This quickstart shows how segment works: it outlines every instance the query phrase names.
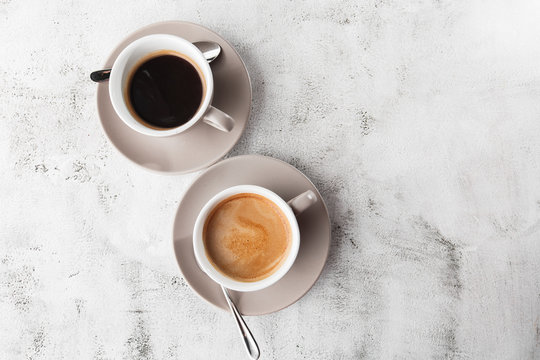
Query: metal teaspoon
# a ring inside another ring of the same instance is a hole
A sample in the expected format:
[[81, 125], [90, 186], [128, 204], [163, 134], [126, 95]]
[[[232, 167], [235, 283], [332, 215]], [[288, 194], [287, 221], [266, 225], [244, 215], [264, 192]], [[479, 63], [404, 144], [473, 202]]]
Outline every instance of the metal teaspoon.
[[221, 286], [223, 293], [232, 313], [233, 313], [235, 319], [238, 326], [239, 331], [242, 337], [247, 351], [249, 355], [252, 359], [257, 360], [260, 355], [260, 351], [256, 342], [253, 336], [238, 310], [233, 302], [230, 297], [227, 290], [224, 286]]
[[[206, 60], [210, 63], [218, 57], [221, 52], [221, 46], [214, 42], [206, 41], [197, 42], [193, 43], [203, 54]], [[95, 71], [90, 74], [91, 80], [95, 82], [102, 82], [108, 80], [110, 76], [111, 69], [104, 69], [102, 70]]]

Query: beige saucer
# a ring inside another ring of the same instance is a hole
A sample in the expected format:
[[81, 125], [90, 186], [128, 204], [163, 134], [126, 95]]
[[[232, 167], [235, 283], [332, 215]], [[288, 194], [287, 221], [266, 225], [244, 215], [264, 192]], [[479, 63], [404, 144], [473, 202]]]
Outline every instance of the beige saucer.
[[191, 23], [174, 21], [153, 24], [139, 30], [129, 36], [116, 48], [105, 63], [104, 68], [110, 68], [123, 48], [136, 39], [151, 34], [170, 34], [182, 37], [192, 42], [201, 41], [214, 41], [221, 45], [222, 51], [218, 58], [211, 63], [215, 86], [213, 105], [232, 116], [235, 121], [235, 128], [229, 133], [225, 133], [200, 122], [185, 132], [174, 136], [159, 138], [141, 134], [128, 127], [116, 114], [110, 101], [107, 82], [98, 84], [97, 97], [98, 111], [102, 126], [111, 143], [126, 157], [136, 164], [150, 170], [162, 173], [181, 174], [196, 171], [207, 167], [219, 160], [232, 149], [244, 131], [250, 113], [252, 94], [249, 76], [243, 61], [231, 45], [217, 34], [202, 26]]
[[325, 204], [317, 190], [307, 177], [294, 167], [282, 161], [268, 157], [256, 155], [246, 155], [231, 158], [214, 165], [197, 178], [184, 195], [178, 207], [173, 228], [173, 245], [177, 261], [185, 279], [195, 292], [212, 304], [224, 309], [228, 308], [219, 286], [210, 279], [197, 265], [193, 251], [192, 232], [197, 215], [205, 203], [214, 195], [222, 190], [235, 185], [250, 184], [265, 187], [288, 200], [307, 190], [313, 190], [317, 195], [319, 201], [298, 217], [301, 239], [300, 251], [292, 268], [283, 278], [273, 285], [260, 291], [250, 292], [231, 292], [231, 296], [243, 315], [262, 315], [280, 310], [299, 300], [313, 285], [319, 277], [327, 258], [331, 238], [329, 217]]

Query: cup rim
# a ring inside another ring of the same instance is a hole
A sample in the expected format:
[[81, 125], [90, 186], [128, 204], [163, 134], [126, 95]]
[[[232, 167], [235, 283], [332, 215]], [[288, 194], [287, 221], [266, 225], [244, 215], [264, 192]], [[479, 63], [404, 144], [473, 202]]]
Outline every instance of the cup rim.
[[[289, 205], [278, 195], [266, 188], [254, 185], [238, 185], [223, 190], [212, 197], [203, 207], [200, 211], [195, 222], [193, 233], [193, 248], [197, 264], [201, 269], [205, 273], [213, 280], [217, 283], [231, 290], [246, 292], [260, 290], [270, 286], [278, 281], [290, 270], [296, 259], [300, 245], [300, 236], [299, 227], [294, 213]], [[264, 197], [276, 204], [285, 215], [289, 223], [291, 230], [291, 247], [286, 259], [276, 271], [266, 278], [252, 282], [244, 282], [235, 280], [221, 273], [211, 264], [206, 255], [203, 240], [203, 232], [205, 223], [208, 216], [211, 211], [219, 202], [227, 198], [239, 193], [253, 193]]]
[[[126, 46], [120, 53], [113, 64], [109, 80], [109, 94], [112, 105], [115, 111], [122, 121], [132, 129], [140, 133], [156, 137], [164, 137], [178, 134], [187, 130], [200, 121], [208, 110], [210, 108], [213, 97], [214, 87], [213, 75], [210, 66], [199, 49], [189, 41], [179, 36], [168, 34], [151, 34], [135, 40]], [[137, 57], [138, 60], [153, 52], [161, 50], [170, 50], [178, 52], [184, 55], [193, 61], [200, 69], [200, 74], [205, 82], [206, 90], [204, 97], [198, 110], [189, 121], [177, 127], [164, 130], [158, 130], [147, 127], [134, 118], [128, 109], [126, 103], [124, 96], [124, 84], [123, 80], [126, 73], [132, 70], [132, 67], [127, 68], [126, 64], [131, 58], [136, 49], [145, 44], [158, 41], [167, 42], [169, 45], [159, 46], [149, 52]], [[192, 54], [185, 54], [187, 47]]]

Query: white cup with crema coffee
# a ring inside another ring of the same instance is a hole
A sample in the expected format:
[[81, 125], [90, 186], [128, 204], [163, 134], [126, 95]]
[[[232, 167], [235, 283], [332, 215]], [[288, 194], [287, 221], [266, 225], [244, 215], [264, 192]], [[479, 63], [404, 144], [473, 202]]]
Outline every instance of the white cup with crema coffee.
[[194, 254], [199, 266], [211, 279], [227, 288], [238, 291], [254, 291], [263, 289], [277, 282], [290, 270], [297, 256], [300, 245], [300, 233], [296, 216], [318, 201], [315, 192], [308, 190], [287, 202], [273, 192], [265, 188], [252, 185], [240, 185], [223, 190], [210, 199], [202, 208], [196, 220], [193, 235]]
[[161, 137], [174, 135], [185, 131], [200, 121], [204, 122], [222, 131], [229, 132], [234, 128], [234, 121], [230, 116], [211, 105], [214, 91], [213, 75], [210, 67], [200, 50], [188, 41], [177, 36], [165, 34], [153, 34], [136, 40], [123, 49], [113, 64], [109, 81], [109, 90], [111, 102], [117, 114], [130, 128], [146, 135]]

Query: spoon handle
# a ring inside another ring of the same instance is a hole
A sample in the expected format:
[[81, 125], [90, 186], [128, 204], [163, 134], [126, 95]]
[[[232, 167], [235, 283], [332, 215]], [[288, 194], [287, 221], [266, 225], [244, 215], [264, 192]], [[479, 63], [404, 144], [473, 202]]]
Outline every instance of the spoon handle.
[[101, 82], [109, 79], [111, 71], [111, 69], [102, 69], [104, 70], [100, 70], [92, 72], [90, 75], [91, 80], [95, 82]]
[[[197, 42], [193, 43], [203, 54], [206, 60], [210, 63], [216, 59], [219, 55], [221, 53], [221, 49], [220, 45], [214, 42], [206, 41]], [[95, 71], [90, 74], [91, 80], [95, 82], [102, 82], [108, 80], [110, 76], [111, 69], [104, 69], [102, 70]]]
[[249, 355], [252, 359], [256, 360], [260, 357], [260, 352], [257, 343], [254, 338], [248, 327], [244, 321], [243, 318], [237, 309], [235, 305], [231, 299], [226, 288], [221, 286], [223, 293], [228, 304], [233, 314], [244, 342], [247, 351]]

